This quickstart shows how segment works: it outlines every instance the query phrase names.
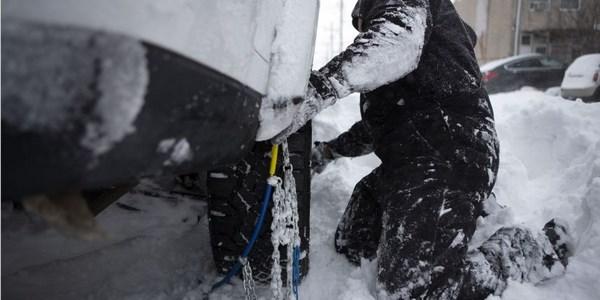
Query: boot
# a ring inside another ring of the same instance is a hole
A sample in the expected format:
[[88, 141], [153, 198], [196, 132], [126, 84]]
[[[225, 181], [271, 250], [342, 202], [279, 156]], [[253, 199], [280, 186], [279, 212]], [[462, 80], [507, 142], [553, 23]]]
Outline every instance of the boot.
[[568, 263], [568, 259], [572, 254], [572, 243], [573, 239], [568, 232], [568, 227], [566, 222], [558, 218], [554, 218], [548, 222], [544, 225], [543, 230], [552, 245], [555, 252], [559, 258], [561, 263], [566, 267]]

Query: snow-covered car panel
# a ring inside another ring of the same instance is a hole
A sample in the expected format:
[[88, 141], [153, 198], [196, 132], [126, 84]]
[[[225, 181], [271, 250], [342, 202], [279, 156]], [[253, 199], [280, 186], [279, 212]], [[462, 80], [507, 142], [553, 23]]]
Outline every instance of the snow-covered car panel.
[[173, 173], [178, 174], [236, 162], [251, 148], [258, 126], [258, 113], [262, 96], [247, 86], [190, 59], [149, 43], [145, 43], [127, 36], [61, 25], [42, 25], [3, 19], [2, 30], [2, 172], [11, 176], [2, 176], [3, 200], [35, 193], [49, 193], [75, 188], [94, 188], [135, 181], [138, 177]]
[[[214, 69], [245, 84], [264, 95], [267, 89], [269, 66], [269, 53], [265, 53], [265, 49], [269, 49], [273, 35], [276, 18], [271, 15], [279, 15], [281, 5], [277, 6], [278, 1], [243, 0], [229, 1], [197, 0], [178, 0], [172, 1], [150, 0], [7, 0], [2, 3], [2, 19], [9, 18], [24, 21], [76, 27], [109, 32], [128, 36], [151, 43], [180, 54]], [[271, 2], [264, 6], [263, 2]]]
[[175, 1], [149, 0], [52, 0], [8, 0], [3, 2], [2, 18], [38, 23], [71, 26], [121, 34], [145, 41], [188, 57], [230, 77], [252, 88], [259, 93], [266, 96], [263, 102], [261, 113], [261, 124], [256, 140], [265, 140], [270, 138], [288, 126], [297, 108], [290, 99], [303, 96], [311, 69], [318, 13], [318, 0], [299, 1], [275, 0], [214, 1], [210, 0], [179, 0]]
[[595, 95], [600, 87], [600, 54], [588, 54], [590, 55], [585, 55], [578, 58], [567, 68], [561, 86], [561, 96], [565, 98], [589, 98]]
[[[304, 95], [311, 68], [319, 0], [301, 1], [284, 0], [214, 1], [110, 0], [106, 1], [92, 0], [9, 0], [3, 2], [2, 19], [2, 117], [3, 171], [17, 173], [9, 178], [3, 177], [4, 196], [14, 196], [76, 188], [94, 188], [137, 179], [142, 176], [166, 173], [179, 173], [236, 162], [246, 154], [257, 135], [260, 120], [264, 128], [262, 137], [268, 138], [286, 127], [297, 108], [291, 101]], [[260, 105], [266, 112], [259, 116]]]
[[260, 125], [256, 140], [261, 141], [271, 138], [291, 124], [293, 117], [299, 106], [297, 101], [304, 97], [312, 66], [317, 25], [319, 4], [318, 0], [291, 1], [287, 0], [284, 4], [276, 29], [277, 33], [272, 48], [270, 74], [267, 94], [262, 103], [260, 114]]

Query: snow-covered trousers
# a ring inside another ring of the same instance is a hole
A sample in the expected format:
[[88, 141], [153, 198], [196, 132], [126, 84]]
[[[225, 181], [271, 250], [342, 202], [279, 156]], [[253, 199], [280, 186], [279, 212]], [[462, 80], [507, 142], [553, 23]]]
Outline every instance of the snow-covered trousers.
[[377, 282], [380, 299], [407, 299], [425, 297], [429, 299], [456, 299], [468, 268], [466, 261], [467, 245], [475, 230], [476, 220], [480, 214], [482, 200], [486, 198], [490, 191], [473, 189], [469, 190], [458, 184], [452, 183], [450, 172], [452, 168], [448, 163], [425, 157], [402, 166], [389, 169], [384, 165], [380, 166], [358, 183], [336, 232], [336, 251], [346, 254], [351, 261], [358, 263], [361, 257], [369, 258], [378, 257], [378, 267]]
[[385, 100], [385, 94], [372, 93], [361, 97], [363, 116], [372, 135], [375, 154], [382, 160], [382, 164], [358, 183], [337, 230], [335, 242], [338, 251], [347, 255], [351, 261], [358, 262], [361, 257], [378, 257], [377, 285], [380, 299], [407, 299], [424, 297], [430, 299], [456, 299], [468, 268], [466, 260], [468, 244], [475, 230], [477, 218], [481, 215], [483, 200], [488, 197], [493, 187], [498, 166], [498, 144], [494, 127], [492, 108], [484, 91], [479, 93], [460, 95], [444, 100], [408, 99], [402, 101], [377, 101], [369, 98], [380, 96]]
[[[335, 246], [338, 252], [345, 254], [351, 262], [358, 264], [362, 258], [370, 259], [378, 257], [378, 299], [421, 299], [483, 299], [492, 294], [500, 295], [505, 288], [508, 279], [536, 283], [563, 273], [564, 269], [545, 233], [535, 235], [523, 228], [513, 227], [500, 229], [478, 248], [467, 252], [467, 244], [475, 229], [475, 222], [481, 211], [481, 202], [486, 192], [469, 191], [448, 182], [441, 174], [445, 168], [443, 164], [417, 162], [413, 165], [395, 171], [391, 177], [381, 165], [357, 184], [336, 232]], [[400, 185], [401, 189], [391, 187]]]
[[485, 299], [492, 294], [500, 296], [506, 287], [508, 279], [520, 282], [529, 282], [535, 284], [554, 277], [564, 274], [566, 265], [566, 256], [557, 254], [557, 249], [560, 249], [561, 245], [553, 245], [546, 233], [541, 231], [536, 234], [525, 228], [517, 227], [506, 227], [498, 230], [479, 247], [469, 251], [467, 255], [468, 269], [458, 298], [462, 300]]

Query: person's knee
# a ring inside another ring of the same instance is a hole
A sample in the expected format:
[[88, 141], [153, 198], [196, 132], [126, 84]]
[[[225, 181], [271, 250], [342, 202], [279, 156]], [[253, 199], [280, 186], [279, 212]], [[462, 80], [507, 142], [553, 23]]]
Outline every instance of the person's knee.
[[338, 225], [338, 229], [336, 231], [334, 238], [334, 247], [337, 253], [344, 253], [344, 251], [346, 248], [347, 244], [347, 240], [343, 237], [340, 227]]
[[336, 237], [334, 241], [334, 246], [337, 253], [342, 254], [347, 258], [349, 262], [355, 265], [359, 266], [362, 258], [370, 258], [365, 256], [365, 255], [361, 249], [349, 246], [347, 243], [347, 241], [341, 240]]
[[356, 265], [360, 265], [362, 259], [366, 259], [370, 260], [376, 257], [380, 232], [379, 230], [375, 230], [367, 232], [363, 229], [362, 232], [346, 232], [342, 229], [339, 226], [335, 234], [334, 243], [334, 247], [337, 253], [344, 254], [350, 262]]

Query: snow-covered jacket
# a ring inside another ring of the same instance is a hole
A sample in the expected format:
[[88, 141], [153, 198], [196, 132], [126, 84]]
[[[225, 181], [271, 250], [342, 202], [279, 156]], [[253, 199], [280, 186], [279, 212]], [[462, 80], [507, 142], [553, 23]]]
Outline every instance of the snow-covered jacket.
[[474, 52], [476, 37], [472, 29], [464, 23], [449, 0], [359, 0], [353, 12], [354, 24], [361, 32], [347, 49], [332, 60], [311, 77], [311, 84], [322, 94], [333, 93], [339, 98], [360, 91], [362, 120], [345, 133], [330, 143], [334, 151], [343, 156], [357, 156], [374, 151], [384, 160], [388, 157], [412, 157], [426, 155], [441, 155], [451, 160], [458, 160], [468, 163], [473, 160], [486, 161], [490, 157], [497, 161], [498, 147], [493, 121], [493, 112], [486, 93], [481, 84], [481, 76]]
[[360, 18], [364, 29], [347, 49], [332, 60], [318, 72], [330, 81], [338, 98], [342, 98], [354, 92], [369, 92], [391, 83], [399, 83], [394, 88], [401, 88], [404, 95], [411, 98], [433, 97], [438, 98], [478, 90], [481, 86], [480, 73], [474, 52], [475, 36], [472, 30], [460, 18], [449, 0], [359, 0], [353, 12], [353, 25], [358, 26]]

